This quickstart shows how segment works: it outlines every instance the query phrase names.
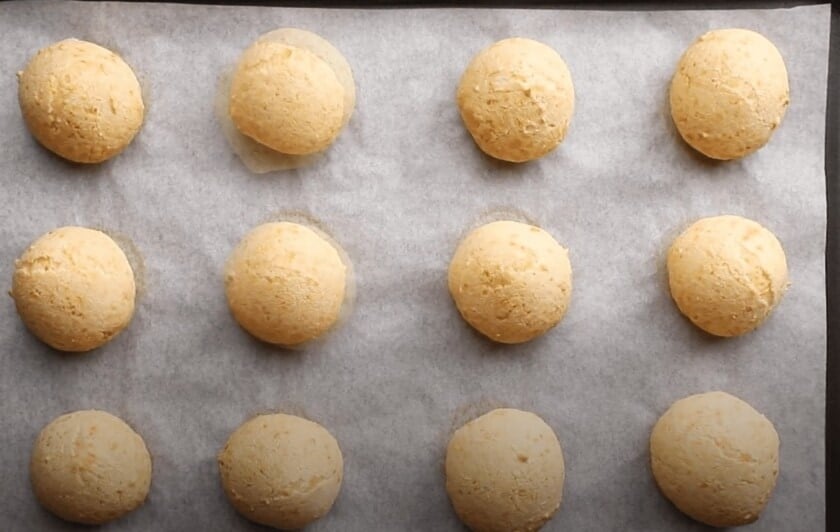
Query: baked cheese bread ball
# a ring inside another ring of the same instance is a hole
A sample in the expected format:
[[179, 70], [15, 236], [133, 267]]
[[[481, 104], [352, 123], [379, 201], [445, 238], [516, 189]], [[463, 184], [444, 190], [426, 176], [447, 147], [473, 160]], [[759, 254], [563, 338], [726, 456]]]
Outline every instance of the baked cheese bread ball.
[[121, 419], [106, 412], [95, 410], [83, 410], [59, 416], [42, 429], [34, 445], [30, 462], [30, 480], [36, 499], [48, 510], [64, 520], [91, 525], [99, 525], [116, 519], [138, 508], [145, 500], [150, 488], [152, 469], [151, 457], [142, 438]]
[[327, 514], [339, 494], [343, 476], [343, 459], [337, 440], [321, 425], [299, 417], [283, 414], [259, 415], [246, 422], [233, 432], [217, 458], [223, 487], [230, 502], [241, 515], [256, 523], [284, 530], [299, 529]]
[[780, 302], [788, 286], [788, 271], [784, 250], [775, 235], [754, 221], [737, 216], [726, 215], [699, 219], [677, 237], [668, 251], [667, 262], [670, 292], [680, 311], [693, 323], [710, 334], [723, 337], [739, 336], [757, 328]]
[[567, 251], [549, 234], [538, 227], [515, 221], [497, 221], [482, 226], [469, 233], [458, 246], [449, 266], [448, 277], [449, 291], [461, 315], [470, 325], [492, 340], [508, 344], [526, 342], [545, 333], [562, 319], [568, 307], [572, 290], [572, 273]]
[[333, 327], [339, 319], [347, 288], [347, 268], [335, 246], [310, 228], [292, 222], [273, 222], [258, 226], [246, 235], [233, 252], [227, 262], [225, 278], [227, 300], [234, 318], [245, 330], [262, 341], [283, 346], [294, 346], [321, 336]]
[[24, 120], [33, 136], [47, 149], [68, 160], [80, 163], [98, 163], [111, 158], [128, 146], [140, 129], [144, 118], [144, 107], [140, 85], [133, 71], [120, 56], [105, 48], [89, 42], [73, 39], [66, 39], [39, 50], [19, 75], [19, 102]]
[[764, 146], [781, 123], [790, 100], [788, 77], [783, 58], [775, 46], [761, 34], [745, 29], [720, 29], [704, 34], [688, 48], [680, 60], [670, 88], [670, 103], [673, 120], [682, 138], [695, 149], [712, 159], [729, 160], [744, 157]]
[[650, 439], [651, 466], [654, 478], [662, 493], [679, 509], [693, 519], [714, 527], [730, 527], [744, 525], [756, 521], [768, 502], [776, 483], [779, 470], [779, 437], [772, 423], [743, 400], [723, 392], [711, 392], [687, 397], [676, 402], [663, 414], [654, 427]]
[[479, 53], [470, 63], [462, 76], [457, 91], [457, 101], [464, 124], [481, 150], [495, 158], [511, 162], [524, 162], [539, 158], [547, 154], [563, 141], [574, 111], [575, 93], [570, 73], [563, 59], [549, 46], [530, 39], [510, 38], [498, 42]]
[[354, 111], [356, 100], [356, 89], [351, 67], [341, 52], [325, 39], [312, 32], [296, 28], [281, 28], [269, 32], [260, 36], [256, 42], [275, 42], [292, 46], [306, 50], [313, 53], [330, 65], [344, 90], [344, 100], [342, 122], [344, 126], [348, 123]]
[[506, 408], [494, 410], [466, 424], [455, 432], [448, 445], [445, 460], [446, 490], [457, 515], [468, 528], [477, 532], [537, 531], [557, 512], [562, 499], [565, 471], [562, 449], [554, 432], [541, 418], [530, 412]]
[[55, 349], [70, 352], [85, 352], [101, 346], [113, 339], [129, 324], [134, 313], [136, 290], [134, 273], [123, 250], [107, 235], [97, 230], [80, 227], [68, 226], [51, 231], [36, 240], [15, 263], [11, 293], [19, 315], [25, 325], [35, 336]]
[[332, 144], [352, 114], [355, 103], [355, 86], [350, 68], [346, 60], [329, 42], [310, 32], [292, 28], [285, 28], [264, 34], [242, 54], [231, 81], [229, 105], [230, 116], [237, 129], [244, 135], [278, 152], [293, 155], [305, 155], [322, 151]]

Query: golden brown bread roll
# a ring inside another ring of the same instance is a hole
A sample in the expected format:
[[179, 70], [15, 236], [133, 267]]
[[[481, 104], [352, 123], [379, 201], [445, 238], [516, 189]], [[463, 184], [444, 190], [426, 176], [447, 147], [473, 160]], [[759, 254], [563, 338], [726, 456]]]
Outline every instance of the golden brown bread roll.
[[40, 50], [19, 74], [19, 102], [24, 119], [32, 135], [47, 149], [68, 160], [81, 163], [99, 163], [116, 155], [131, 143], [143, 123], [144, 109], [140, 85], [132, 69], [116, 54], [96, 44], [74, 39], [66, 39]]
[[478, 54], [465, 70], [457, 90], [457, 101], [463, 121], [479, 148], [492, 157], [511, 162], [525, 162], [544, 156], [556, 147], [564, 139], [574, 111], [575, 93], [570, 73], [563, 59], [547, 45], [525, 38], [510, 38], [498, 42]]
[[774, 45], [762, 35], [745, 29], [720, 29], [704, 34], [688, 48], [680, 60], [670, 88], [670, 103], [673, 120], [680, 134], [688, 144], [710, 158], [728, 160], [743, 157], [764, 146], [781, 123], [790, 100], [787, 70], [782, 57]]

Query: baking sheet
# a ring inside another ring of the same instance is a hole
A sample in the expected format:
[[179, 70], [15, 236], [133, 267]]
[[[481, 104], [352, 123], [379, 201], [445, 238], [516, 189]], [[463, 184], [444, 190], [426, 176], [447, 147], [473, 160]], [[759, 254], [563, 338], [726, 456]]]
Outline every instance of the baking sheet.
[[[459, 530], [443, 488], [442, 460], [449, 433], [460, 424], [498, 405], [534, 410], [556, 430], [565, 452], [567, 473], [563, 506], [546, 530], [700, 530], [659, 495], [649, 473], [647, 443], [652, 424], [674, 400], [692, 393], [721, 388], [747, 400], [774, 422], [782, 441], [780, 479], [770, 504], [753, 530], [814, 531], [824, 527], [825, 232], [824, 127], [830, 7], [824, 5], [783, 10], [630, 12], [425, 9], [417, 10], [342, 10], [61, 2], [0, 2], [0, 178], [6, 206], [0, 212], [0, 280], [9, 289], [14, 259], [38, 235], [63, 224], [102, 227], [139, 251], [143, 287], [131, 327], [108, 346], [85, 356], [62, 356], [31, 338], [17, 318], [10, 298], [0, 306], [0, 518], [3, 530], [73, 530], [38, 507], [28, 487], [27, 460], [37, 431], [59, 413], [84, 408], [102, 408], [125, 418], [146, 440], [154, 459], [153, 487], [146, 505], [108, 530], [257, 530], [229, 507], [219, 486], [215, 456], [234, 427], [256, 413], [279, 410], [306, 415], [333, 431], [345, 455], [345, 483], [335, 507], [312, 530]], [[335, 145], [309, 167], [261, 176], [250, 173], [230, 150], [212, 109], [220, 76], [257, 35], [284, 25], [313, 30], [337, 45], [354, 69], [358, 92], [356, 114]], [[355, 267], [358, 293], [354, 308], [340, 329], [305, 351], [284, 352], [256, 343], [237, 327], [226, 309], [222, 281], [223, 261], [244, 232], [260, 222], [302, 212], [316, 219], [343, 245]], [[783, 53], [790, 74], [792, 105], [769, 146], [742, 161], [716, 164], [702, 159], [681, 143], [668, 115], [666, 88], [679, 56], [694, 38], [710, 28], [749, 27], [767, 35]], [[559, 327], [537, 341], [517, 346], [494, 345], [472, 332], [459, 317], [446, 291], [445, 270], [460, 237], [474, 224], [508, 211], [525, 214], [570, 248], [575, 288], [569, 312]], [[148, 119], [132, 146], [111, 162], [95, 167], [69, 165], [39, 148], [24, 128], [17, 105], [15, 73], [39, 47], [66, 37], [89, 39], [120, 52], [137, 73], [145, 92]], [[674, 235], [698, 217], [730, 212], [758, 220], [777, 234], [786, 249], [793, 285], [774, 315], [758, 332], [739, 339], [717, 340], [704, 335], [679, 316], [667, 293], [663, 255]], [[466, 63], [482, 47], [513, 34], [535, 38], [555, 47], [570, 66], [578, 103], [566, 142], [544, 160], [519, 166], [498, 163], [480, 154], [461, 125], [454, 101], [455, 87]]]

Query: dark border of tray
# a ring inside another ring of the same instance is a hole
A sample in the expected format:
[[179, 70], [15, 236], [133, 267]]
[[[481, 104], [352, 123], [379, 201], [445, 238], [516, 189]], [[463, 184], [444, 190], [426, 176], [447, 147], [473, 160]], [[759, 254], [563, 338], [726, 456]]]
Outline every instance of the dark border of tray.
[[[840, 148], [840, 57], [840, 1], [832, 1], [827, 100], [825, 148], [825, 168], [828, 206], [826, 244], [827, 346], [826, 394], [826, 531], [840, 530], [840, 359], [835, 360], [840, 354]], [[382, 8], [441, 7], [483, 7], [629, 10], [779, 8], [827, 3], [810, 1], [689, 0], [681, 1], [665, 1], [527, 0], [520, 2], [509, 0], [458, 1], [388, 0], [236, 1], [167, 0], [173, 3], [237, 5], [262, 5], [292, 7]]]

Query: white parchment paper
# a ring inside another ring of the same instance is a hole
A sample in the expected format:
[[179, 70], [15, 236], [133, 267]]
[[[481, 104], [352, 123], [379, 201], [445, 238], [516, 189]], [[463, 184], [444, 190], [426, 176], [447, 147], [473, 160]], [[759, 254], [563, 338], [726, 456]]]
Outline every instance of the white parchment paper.
[[[824, 524], [825, 232], [824, 131], [829, 22], [828, 6], [763, 11], [627, 12], [426, 9], [416, 10], [338, 10], [20, 1], [0, 3], [0, 232], [0, 285], [10, 288], [14, 259], [40, 234], [68, 223], [104, 228], [139, 250], [143, 288], [133, 323], [118, 339], [90, 355], [66, 356], [50, 350], [25, 332], [10, 298], [0, 304], [0, 528], [7, 531], [73, 530], [38, 507], [29, 487], [26, 462], [40, 428], [60, 413], [83, 408], [105, 409], [126, 419], [145, 439], [154, 457], [153, 485], [148, 503], [107, 530], [256, 530], [225, 502], [214, 457], [234, 428], [255, 413], [278, 410], [302, 414], [323, 424], [338, 438], [345, 457], [345, 483], [333, 511], [311, 530], [373, 531], [459, 530], [445, 493], [441, 459], [452, 429], [496, 405], [536, 411], [556, 430], [568, 463], [564, 503], [547, 530], [700, 530], [660, 496], [649, 473], [647, 443], [652, 424], [675, 399], [694, 393], [721, 388], [745, 399], [772, 419], [781, 437], [781, 474], [772, 501], [752, 531], [820, 531]], [[220, 75], [259, 34], [284, 25], [317, 31], [343, 52], [354, 69], [359, 99], [353, 120], [327, 154], [306, 168], [259, 176], [250, 173], [230, 150], [212, 110]], [[340, 329], [309, 350], [285, 353], [257, 343], [237, 327], [226, 308], [221, 272], [228, 253], [249, 228], [285, 213], [304, 213], [316, 219], [343, 245], [355, 267], [358, 292], [354, 309]], [[447, 262], [464, 232], [499, 209], [523, 212], [569, 248], [574, 272], [574, 295], [565, 321], [542, 339], [519, 346], [495, 346], [470, 330], [459, 317], [445, 288]], [[712, 164], [683, 145], [669, 119], [666, 89], [678, 58], [696, 36], [718, 26], [760, 30], [778, 46], [789, 69], [792, 103], [782, 125], [766, 148], [742, 161]], [[142, 80], [148, 111], [145, 125], [132, 146], [103, 166], [71, 166], [35, 144], [19, 116], [15, 74], [38, 49], [68, 36], [91, 40], [120, 52]], [[793, 285], [772, 318], [758, 331], [740, 339], [718, 340], [702, 334], [678, 314], [667, 293], [663, 256], [673, 237], [697, 217], [733, 212], [759, 221], [777, 234], [787, 253]], [[458, 79], [473, 54], [498, 39], [516, 35], [546, 41], [566, 59], [574, 79], [578, 104], [567, 139], [555, 153], [527, 165], [500, 164], [482, 155], [462, 127], [453, 98]]]

